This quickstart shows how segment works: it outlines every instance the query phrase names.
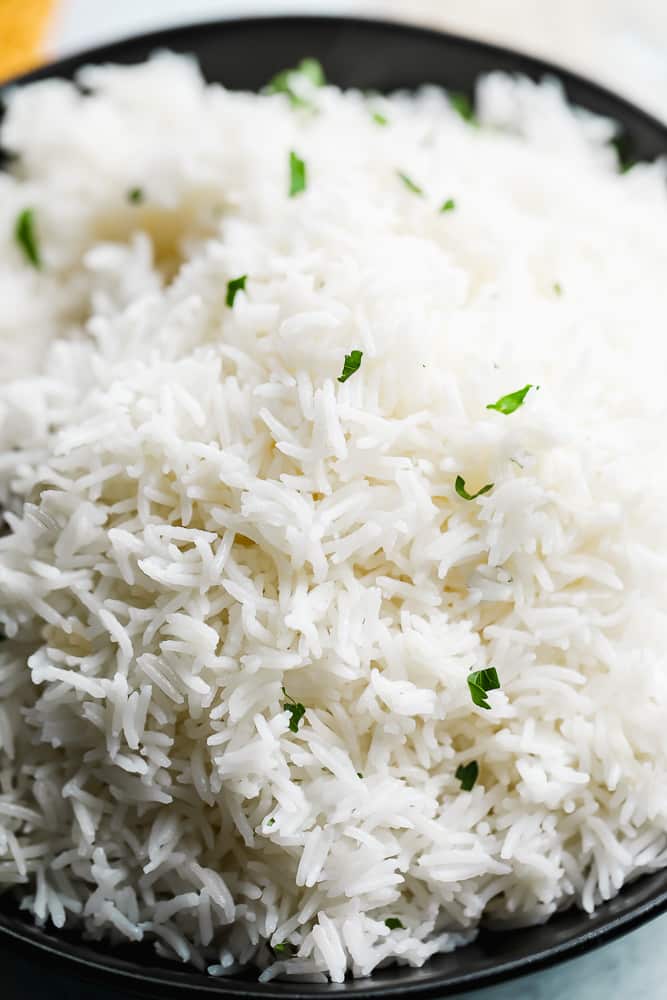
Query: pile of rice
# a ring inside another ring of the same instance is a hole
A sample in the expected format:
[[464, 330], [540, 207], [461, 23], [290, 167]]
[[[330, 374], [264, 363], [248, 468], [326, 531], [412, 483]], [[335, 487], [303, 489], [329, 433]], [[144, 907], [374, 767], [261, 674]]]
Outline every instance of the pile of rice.
[[[265, 979], [285, 973], [319, 979], [364, 976], [389, 959], [415, 965], [472, 939], [480, 921], [532, 924], [573, 903], [589, 911], [639, 874], [667, 865], [667, 508], [666, 415], [667, 201], [664, 164], [619, 171], [611, 123], [568, 108], [557, 86], [492, 75], [478, 83], [479, 127], [464, 120], [436, 88], [388, 99], [304, 84], [299, 98], [230, 93], [204, 84], [194, 63], [166, 54], [134, 68], [90, 68], [80, 75], [88, 94], [63, 81], [42, 82], [12, 95], [1, 143], [17, 156], [0, 180], [0, 494], [7, 530], [0, 543], [0, 851], [0, 882], [40, 924], [80, 926], [88, 938], [155, 942], [159, 951], [220, 975], [254, 962]], [[14, 237], [15, 220], [31, 207], [43, 266], [35, 269]], [[499, 675], [487, 709], [473, 703], [467, 676], [490, 667]], [[486, 406], [530, 383], [524, 404], [509, 416]], [[306, 165], [305, 190], [290, 198], [290, 151]], [[480, 773], [468, 792], [455, 772], [475, 761]], [[362, 351], [359, 370], [340, 383], [344, 359]], [[228, 283], [246, 274], [246, 285], [228, 305]], [[467, 501], [454, 488], [460, 474], [470, 494], [494, 486]]]

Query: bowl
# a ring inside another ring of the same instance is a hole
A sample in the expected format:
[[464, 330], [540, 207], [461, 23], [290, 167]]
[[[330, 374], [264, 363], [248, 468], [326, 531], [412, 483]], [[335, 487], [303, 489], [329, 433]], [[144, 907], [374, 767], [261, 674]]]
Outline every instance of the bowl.
[[[510, 979], [572, 957], [607, 942], [667, 910], [667, 871], [639, 878], [590, 916], [572, 908], [553, 916], [545, 925], [501, 932], [483, 928], [475, 942], [451, 954], [436, 957], [420, 969], [389, 967], [377, 971], [371, 978], [330, 985], [272, 981], [261, 985], [252, 969], [232, 978], [213, 979], [184, 966], [160, 960], [150, 945], [127, 945], [116, 949], [84, 941], [74, 932], [39, 929], [23, 916], [10, 896], [0, 897], [0, 956], [5, 984], [17, 983], [17, 996], [88, 996], [93, 988], [97, 997], [200, 997], [309, 1000], [343, 994], [355, 1000], [408, 997], [417, 1000], [440, 997]], [[560, 78], [570, 102], [619, 122], [624, 156], [643, 161], [667, 153], [667, 127], [625, 100], [576, 75], [520, 53], [456, 36], [382, 21], [327, 17], [283, 17], [246, 19], [197, 24], [139, 36], [81, 53], [40, 69], [13, 82], [22, 83], [54, 77], [72, 77], [84, 64], [106, 62], [129, 64], [144, 60], [158, 48], [196, 55], [206, 78], [234, 89], [258, 89], [278, 71], [312, 55], [323, 63], [328, 79], [341, 86], [386, 91], [432, 83], [471, 94], [478, 75], [497, 69], [538, 79], [546, 75]]]

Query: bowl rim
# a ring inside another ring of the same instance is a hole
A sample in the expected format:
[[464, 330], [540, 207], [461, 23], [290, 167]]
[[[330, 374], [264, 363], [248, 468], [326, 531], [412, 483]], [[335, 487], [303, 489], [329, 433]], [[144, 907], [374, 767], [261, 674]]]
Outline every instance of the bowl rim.
[[[114, 62], [128, 45], [140, 44], [148, 51], [176, 47], [182, 51], [184, 34], [187, 41], [214, 32], [254, 29], [268, 30], [277, 25], [345, 27], [371, 31], [378, 29], [408, 38], [443, 39], [462, 50], [485, 56], [488, 62], [511, 60], [515, 65], [514, 73], [525, 73], [531, 77], [556, 77], [565, 87], [566, 95], [570, 88], [588, 93], [663, 136], [667, 156], [667, 123], [608, 87], [562, 65], [504, 45], [397, 20], [346, 15], [289, 14], [240, 16], [177, 22], [167, 27], [115, 37], [96, 46], [85, 47], [0, 83], [0, 101], [13, 88], [48, 79], [73, 76], [84, 65]], [[176, 966], [140, 966], [114, 955], [99, 952], [83, 939], [80, 944], [61, 940], [32, 924], [0, 911], [0, 950], [5, 942], [33, 952], [35, 948], [58, 962], [67, 972], [77, 969], [110, 976], [110, 986], [133, 983], [137, 986], [166, 988], [182, 997], [187, 989], [217, 997], [243, 996], [251, 1000], [311, 1000], [320, 992], [315, 984], [303, 984], [286, 980], [264, 983], [244, 981], [240, 990], [235, 989], [242, 984], [233, 977], [212, 978], [197, 971], [185, 971]], [[499, 960], [491, 967], [448, 974], [447, 983], [440, 983], [438, 973], [414, 983], [399, 982], [394, 986], [374, 985], [372, 977], [355, 981], [353, 1000], [377, 1000], [386, 996], [433, 1000], [464, 990], [471, 991], [508, 981], [560, 964], [611, 942], [667, 912], [667, 869], [643, 875], [626, 886], [664, 875], [662, 884], [650, 897], [567, 940], [545, 946], [526, 956]]]
[[[100, 973], [112, 976], [111, 987], [130, 981], [138, 986], [168, 988], [170, 997], [185, 996], [187, 990], [213, 997], [243, 997], [249, 1000], [312, 1000], [319, 992], [315, 984], [308, 984], [302, 993], [300, 983], [274, 979], [267, 983], [245, 980], [241, 983], [234, 976], [217, 978], [176, 966], [140, 966], [118, 957], [93, 950], [85, 940], [80, 944], [56, 940], [38, 927], [0, 914], [0, 948], [3, 937], [30, 951], [36, 948], [67, 968], [78, 967], [98, 977]], [[473, 991], [514, 980], [566, 962], [614, 941], [667, 912], [667, 870], [663, 886], [655, 896], [569, 940], [546, 946], [527, 956], [499, 961], [493, 967], [450, 974], [446, 983], [440, 983], [438, 973], [415, 983], [374, 984], [372, 975], [364, 980], [356, 980], [352, 1000], [379, 1000], [386, 997], [396, 998], [410, 997], [416, 1000], [435, 1000], [464, 991]]]
[[113, 53], [131, 44], [139, 42], [154, 49], [169, 48], [169, 42], [186, 33], [192, 35], [222, 30], [245, 29], [249, 27], [260, 27], [268, 29], [273, 25], [322, 25], [355, 27], [365, 31], [377, 28], [403, 36], [446, 39], [464, 50], [510, 58], [517, 64], [517, 72], [526, 71], [528, 75], [553, 76], [566, 85], [572, 84], [583, 88], [616, 105], [653, 128], [664, 133], [667, 144], [667, 123], [611, 88], [557, 62], [532, 55], [523, 50], [457, 33], [397, 20], [349, 15], [288, 14], [258, 15], [234, 16], [182, 22], [144, 32], [120, 35], [98, 45], [78, 49], [58, 59], [49, 61], [28, 71], [8, 78], [0, 83], [0, 96], [11, 88], [59, 76], [67, 76], [84, 65], [113, 61]]

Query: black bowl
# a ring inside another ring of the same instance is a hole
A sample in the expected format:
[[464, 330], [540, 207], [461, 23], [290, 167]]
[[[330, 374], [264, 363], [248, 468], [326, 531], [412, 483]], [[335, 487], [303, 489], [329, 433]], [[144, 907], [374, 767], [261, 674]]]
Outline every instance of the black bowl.
[[[506, 932], [483, 930], [472, 945], [432, 960], [421, 969], [391, 968], [380, 970], [369, 979], [326, 985], [283, 983], [258, 984], [254, 973], [217, 981], [176, 964], [160, 961], [150, 946], [129, 945], [118, 949], [83, 942], [77, 934], [38, 930], [21, 915], [9, 897], [0, 898], [0, 959], [3, 969], [3, 985], [16, 981], [16, 996], [89, 997], [94, 989], [96, 997], [166, 997], [205, 996], [303, 1000], [345, 994], [356, 999], [387, 997], [435, 998], [509, 979], [583, 953], [634, 928], [667, 910], [667, 871], [640, 878], [590, 916], [571, 908], [542, 926]], [[559, 77], [571, 102], [616, 120], [622, 128], [624, 155], [634, 160], [652, 159], [667, 152], [667, 127], [625, 100], [569, 72], [510, 50], [442, 33], [378, 21], [341, 18], [289, 17], [204, 23], [141, 36], [91, 50], [37, 70], [15, 82], [73, 76], [83, 64], [105, 62], [133, 64], [161, 48], [197, 55], [206, 78], [236, 89], [259, 89], [274, 73], [308, 55], [322, 60], [328, 79], [342, 86], [389, 91], [430, 82], [470, 94], [477, 76], [494, 69], [538, 79], [546, 75]], [[34, 990], [22, 977], [34, 974]], [[47, 982], [43, 994], [37, 982]]]

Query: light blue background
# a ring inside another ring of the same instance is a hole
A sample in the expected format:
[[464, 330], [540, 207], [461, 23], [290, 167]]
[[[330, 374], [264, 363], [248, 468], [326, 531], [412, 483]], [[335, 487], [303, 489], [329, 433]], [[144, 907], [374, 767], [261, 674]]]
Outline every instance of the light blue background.
[[591, 953], [545, 971], [504, 985], [460, 995], [456, 1000], [599, 1000], [665, 1000], [667, 996], [667, 916], [663, 916], [622, 938]]

